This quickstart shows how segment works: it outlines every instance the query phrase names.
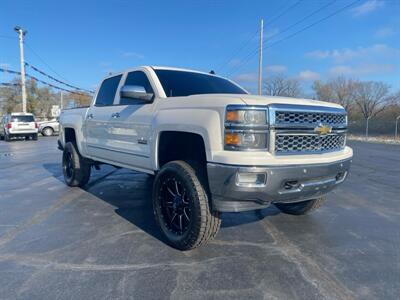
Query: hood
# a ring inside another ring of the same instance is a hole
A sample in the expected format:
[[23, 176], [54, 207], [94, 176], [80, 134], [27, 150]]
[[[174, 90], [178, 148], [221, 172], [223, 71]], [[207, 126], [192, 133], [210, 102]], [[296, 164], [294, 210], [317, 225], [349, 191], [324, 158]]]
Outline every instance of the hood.
[[177, 98], [174, 99], [190, 99], [193, 101], [199, 100], [199, 102], [204, 104], [208, 102], [209, 105], [213, 104], [222, 106], [226, 104], [238, 104], [238, 102], [249, 105], [260, 105], [283, 104], [303, 105], [316, 106], [320, 106], [343, 109], [341, 105], [334, 103], [322, 101], [300, 98], [285, 97], [273, 96], [262, 96], [246, 94], [203, 94], [199, 95], [192, 95], [187, 97]]
[[269, 96], [246, 95], [240, 95], [241, 100], [248, 105], [259, 105], [282, 104], [287, 104], [316, 106], [320, 106], [336, 108], [342, 108], [342, 106], [334, 103], [327, 102], [308, 99], [296, 98], [287, 97]]
[[194, 108], [215, 107], [219, 107], [223, 108], [227, 105], [232, 104], [259, 105], [284, 104], [319, 106], [343, 109], [340, 105], [333, 103], [314, 100], [288, 97], [266, 96], [260, 96], [245, 94], [202, 94], [198, 95], [194, 95], [183, 97], [172, 97], [168, 98], [168, 101], [162, 101], [161, 107], [165, 106], [166, 109], [181, 108]]

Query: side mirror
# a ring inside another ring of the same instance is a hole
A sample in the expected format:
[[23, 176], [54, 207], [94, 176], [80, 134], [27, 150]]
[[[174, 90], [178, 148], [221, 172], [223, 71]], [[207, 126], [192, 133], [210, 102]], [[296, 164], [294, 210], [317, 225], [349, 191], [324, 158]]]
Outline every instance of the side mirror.
[[152, 101], [153, 99], [154, 94], [152, 93], [146, 93], [146, 89], [142, 86], [132, 85], [126, 85], [121, 88], [120, 93], [121, 98], [126, 98], [140, 100], [148, 102]]

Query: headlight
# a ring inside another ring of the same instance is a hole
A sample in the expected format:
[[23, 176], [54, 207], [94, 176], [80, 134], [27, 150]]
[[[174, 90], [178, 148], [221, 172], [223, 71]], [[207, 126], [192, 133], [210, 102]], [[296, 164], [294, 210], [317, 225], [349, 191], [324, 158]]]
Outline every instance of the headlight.
[[254, 126], [267, 126], [267, 113], [266, 109], [243, 109], [239, 106], [228, 106], [227, 108], [225, 120], [227, 124], [235, 125]]
[[224, 149], [229, 150], [260, 150], [267, 149], [268, 135], [268, 109], [264, 106], [253, 106], [231, 105], [226, 108], [225, 123]]
[[225, 134], [225, 149], [230, 150], [247, 150], [251, 149], [256, 150], [267, 149], [267, 133], [263, 132], [259, 133], [260, 132], [254, 132], [246, 131], [240, 132], [230, 131], [232, 132], [226, 131]]

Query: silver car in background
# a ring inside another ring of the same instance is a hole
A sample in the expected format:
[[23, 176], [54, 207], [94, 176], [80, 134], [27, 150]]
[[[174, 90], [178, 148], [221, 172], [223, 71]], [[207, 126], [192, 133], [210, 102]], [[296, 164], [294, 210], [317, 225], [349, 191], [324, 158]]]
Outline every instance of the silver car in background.
[[38, 125], [35, 121], [34, 115], [30, 113], [25, 113], [19, 112], [17, 113], [13, 113], [7, 114], [1, 119], [0, 132], [0, 138], [6, 141], [10, 141], [13, 137], [24, 137], [27, 139], [31, 138], [33, 140], [38, 140]]
[[43, 121], [38, 123], [39, 127], [39, 132], [44, 136], [51, 136], [59, 133], [59, 123], [58, 118], [50, 121]]

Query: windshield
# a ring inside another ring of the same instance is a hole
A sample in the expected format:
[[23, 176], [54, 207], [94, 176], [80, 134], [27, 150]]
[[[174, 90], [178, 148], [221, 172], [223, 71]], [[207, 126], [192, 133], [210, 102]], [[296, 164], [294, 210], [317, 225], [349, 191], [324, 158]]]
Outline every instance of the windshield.
[[216, 76], [199, 73], [173, 70], [155, 70], [155, 72], [158, 77], [167, 97], [187, 96], [201, 94], [212, 94], [216, 93], [221, 94], [247, 94], [247, 92], [238, 86], [227, 80]]
[[11, 118], [11, 122], [34, 122], [34, 117], [31, 115], [12, 115]]

